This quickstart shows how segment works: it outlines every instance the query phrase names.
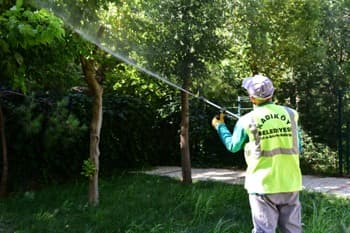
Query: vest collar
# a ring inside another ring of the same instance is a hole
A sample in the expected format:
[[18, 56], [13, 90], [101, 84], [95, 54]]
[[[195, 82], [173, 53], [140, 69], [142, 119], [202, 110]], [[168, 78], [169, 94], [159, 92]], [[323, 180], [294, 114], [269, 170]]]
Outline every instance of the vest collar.
[[266, 101], [268, 102], [261, 103], [263, 104], [255, 105], [256, 107], [260, 107], [271, 104], [275, 104], [271, 101]]

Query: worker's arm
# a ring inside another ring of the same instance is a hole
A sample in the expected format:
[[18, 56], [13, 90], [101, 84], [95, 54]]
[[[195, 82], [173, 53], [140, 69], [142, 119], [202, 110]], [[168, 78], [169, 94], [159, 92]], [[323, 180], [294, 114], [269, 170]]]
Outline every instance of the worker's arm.
[[216, 128], [220, 138], [223, 143], [227, 149], [228, 150], [234, 153], [242, 149], [243, 149], [244, 145], [248, 140], [248, 136], [246, 133], [245, 129], [241, 126], [239, 121], [238, 121], [234, 128], [233, 134], [228, 130], [227, 126], [223, 123], [218, 124]]

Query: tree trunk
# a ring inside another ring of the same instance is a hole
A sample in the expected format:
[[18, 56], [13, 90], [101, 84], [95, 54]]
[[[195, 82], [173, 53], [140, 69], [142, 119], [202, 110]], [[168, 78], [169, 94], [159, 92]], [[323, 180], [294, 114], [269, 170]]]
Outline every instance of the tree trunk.
[[2, 107], [0, 104], [0, 133], [1, 137], [2, 155], [3, 162], [1, 179], [0, 188], [0, 196], [3, 197], [7, 195], [7, 191], [8, 175], [8, 161], [7, 148], [7, 144], [5, 132], [5, 126], [4, 117], [2, 109]]
[[[183, 183], [187, 184], [191, 184], [192, 183], [191, 172], [190, 149], [189, 151], [189, 97], [187, 93], [183, 92], [181, 92], [181, 123], [180, 140], [180, 144], [182, 169]], [[189, 78], [185, 78], [183, 85], [184, 90], [188, 90], [189, 85], [190, 81]]]
[[93, 97], [92, 116], [90, 127], [90, 153], [89, 157], [93, 164], [95, 169], [94, 174], [90, 176], [89, 181], [89, 203], [93, 205], [98, 205], [99, 201], [99, 189], [98, 185], [99, 171], [99, 160], [100, 152], [99, 147], [100, 135], [102, 123], [102, 103], [103, 89], [99, 83], [96, 78], [95, 61], [92, 59], [87, 59], [82, 56], [80, 58], [82, 66], [86, 81], [88, 85], [90, 91]]

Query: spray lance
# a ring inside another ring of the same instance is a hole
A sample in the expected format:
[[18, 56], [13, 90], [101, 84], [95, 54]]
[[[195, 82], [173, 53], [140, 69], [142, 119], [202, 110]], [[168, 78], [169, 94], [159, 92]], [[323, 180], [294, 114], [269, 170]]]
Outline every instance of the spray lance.
[[238, 119], [240, 118], [240, 116], [231, 112], [220, 106], [216, 104], [202, 96], [196, 95], [193, 93], [173, 83], [167, 79], [164, 78], [137, 65], [136, 66], [134, 65], [136, 68], [156, 78], [161, 81], [162, 81], [170, 86], [174, 87], [174, 88], [179, 90], [201, 101], [202, 101], [207, 104], [220, 110], [221, 113], [224, 113], [231, 117]]
[[189, 91], [173, 83], [167, 79], [164, 78], [156, 74], [152, 73], [151, 73], [147, 70], [141, 67], [135, 66], [135, 67], [144, 72], [158, 79], [159, 80], [164, 82], [170, 86], [174, 87], [174, 88], [179, 90], [193, 97], [202, 101], [207, 104], [220, 110], [221, 113], [225, 113], [231, 117], [238, 119], [240, 118], [240, 116], [231, 112], [220, 106], [216, 104], [202, 96], [196, 95]]
[[210, 101], [202, 96], [201, 96], [197, 98], [204, 102], [214, 107], [219, 109], [221, 111], [219, 112], [225, 113], [234, 118], [238, 119], [241, 117], [238, 115], [233, 113], [218, 105]]

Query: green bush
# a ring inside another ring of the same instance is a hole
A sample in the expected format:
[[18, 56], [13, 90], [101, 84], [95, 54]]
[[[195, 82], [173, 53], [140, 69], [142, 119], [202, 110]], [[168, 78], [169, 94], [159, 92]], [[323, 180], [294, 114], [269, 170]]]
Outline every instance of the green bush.
[[177, 141], [178, 120], [175, 115], [170, 114], [162, 118], [156, 109], [147, 102], [141, 99], [128, 96], [121, 97], [116, 95], [111, 94], [105, 98], [104, 105], [104, 115], [101, 139], [101, 170], [105, 169], [108, 171], [118, 168], [127, 169], [139, 167], [143, 167], [157, 164], [172, 163], [178, 154]]
[[338, 158], [337, 152], [332, 149], [328, 146], [324, 144], [316, 142], [313, 139], [305, 130], [302, 134], [303, 146], [303, 151], [301, 155], [301, 167], [304, 173], [311, 174], [320, 174], [335, 175], [338, 173], [337, 166], [337, 156]]
[[9, 161], [9, 177], [10, 185], [15, 189], [24, 189], [37, 187], [45, 183], [57, 182], [62, 181], [80, 173], [83, 159], [87, 154], [83, 142], [87, 141], [86, 133], [88, 129], [85, 123], [78, 119], [69, 107], [69, 101], [67, 98], [59, 99], [55, 99], [42, 96], [30, 96], [17, 99], [7, 99], [3, 102], [4, 106], [4, 114], [7, 119], [5, 127], [8, 147]]

